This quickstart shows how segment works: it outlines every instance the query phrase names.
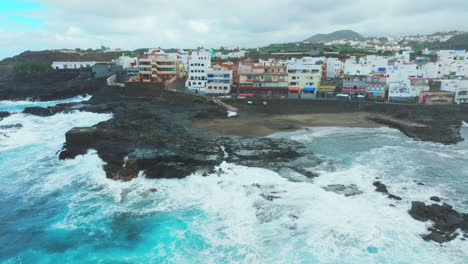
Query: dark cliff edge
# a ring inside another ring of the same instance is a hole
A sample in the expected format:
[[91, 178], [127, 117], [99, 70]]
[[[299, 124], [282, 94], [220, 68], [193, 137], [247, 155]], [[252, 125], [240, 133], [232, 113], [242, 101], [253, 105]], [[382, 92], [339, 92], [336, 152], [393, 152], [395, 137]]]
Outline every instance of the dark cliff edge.
[[52, 71], [48, 72], [19, 74], [6, 78], [0, 79], [0, 100], [26, 100], [24, 99], [43, 101], [57, 100], [69, 98], [79, 95], [89, 94], [93, 94], [101, 88], [105, 86], [106, 82], [104, 79], [81, 79], [79, 76], [79, 71]]
[[[279, 172], [288, 167], [307, 178], [315, 176], [312, 171], [305, 169], [320, 164], [321, 160], [306, 151], [304, 145], [292, 141], [266, 138], [235, 137], [214, 135], [192, 128], [192, 120], [226, 117], [226, 110], [202, 97], [169, 91], [163, 91], [160, 97], [150, 98], [129, 97], [119, 94], [96, 94], [81, 111], [101, 112], [112, 112], [115, 116], [109, 120], [87, 128], [75, 128], [66, 133], [66, 142], [59, 156], [62, 159], [73, 158], [78, 155], [84, 154], [90, 149], [95, 149], [102, 160], [106, 162], [105, 169], [107, 177], [118, 180], [130, 180], [138, 175], [142, 170], [147, 178], [181, 178], [198, 171], [205, 173], [214, 172], [214, 167], [224, 161], [233, 162], [237, 164], [269, 168]], [[57, 107], [50, 107], [46, 112], [55, 113]], [[60, 105], [58, 110], [63, 112], [63, 105]], [[105, 88], [111, 90], [115, 88]]]

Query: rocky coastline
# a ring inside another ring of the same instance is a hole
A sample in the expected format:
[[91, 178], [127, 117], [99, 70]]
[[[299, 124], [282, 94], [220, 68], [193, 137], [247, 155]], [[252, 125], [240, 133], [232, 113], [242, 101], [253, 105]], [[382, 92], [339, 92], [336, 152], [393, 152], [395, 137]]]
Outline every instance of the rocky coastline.
[[[277, 172], [292, 181], [312, 181], [317, 175], [312, 168], [327, 162], [305, 150], [305, 145], [295, 141], [262, 137], [235, 136], [209, 132], [193, 125], [194, 121], [199, 121], [226, 118], [226, 110], [203, 97], [171, 91], [164, 91], [157, 97], [129, 97], [118, 87], [101, 87], [88, 102], [60, 104], [49, 108], [28, 107], [23, 112], [41, 116], [49, 116], [57, 113], [78, 110], [99, 113], [113, 113], [113, 118], [90, 127], [73, 129], [66, 133], [66, 141], [59, 155], [59, 159], [68, 159], [84, 154], [93, 148], [106, 164], [104, 168], [108, 178], [127, 181], [139, 176], [142, 171], [147, 178], [183, 178], [197, 171], [205, 175], [224, 172], [215, 170], [216, 166], [225, 161], [247, 166], [263, 167]], [[422, 110], [417, 114], [412, 110], [402, 111], [395, 113], [380, 110], [375, 112], [385, 113], [385, 118], [369, 120], [371, 122], [385, 123], [418, 140], [427, 140], [447, 144], [452, 144], [462, 140], [459, 133], [464, 110], [443, 120], [443, 113], [438, 115], [428, 108], [425, 120], [421, 119]], [[409, 214], [418, 221], [434, 221], [434, 226], [429, 229], [430, 233], [422, 235], [423, 239], [443, 243], [455, 239], [459, 234], [457, 230], [467, 232], [468, 222], [468, 215], [456, 211], [448, 204], [437, 204], [427, 205], [423, 202], [413, 201]], [[274, 103], [252, 105], [239, 101], [232, 104], [240, 109], [242, 115], [271, 115], [279, 112], [302, 113], [301, 107], [274, 108]], [[352, 187], [338, 185], [323, 187], [328, 191], [342, 193], [347, 196], [359, 195], [361, 192]], [[388, 191], [387, 187], [382, 182], [375, 182], [376, 191], [385, 194], [392, 200], [404, 202], [404, 199]], [[419, 121], [420, 125], [409, 125], [408, 121]], [[323, 112], [331, 111], [331, 106], [322, 107]], [[338, 111], [344, 111], [348, 108], [337, 107]], [[279, 124], [280, 129], [290, 127]], [[316, 107], [306, 111], [317, 111]], [[370, 107], [364, 111], [373, 112]], [[427, 118], [428, 112], [431, 118]]]

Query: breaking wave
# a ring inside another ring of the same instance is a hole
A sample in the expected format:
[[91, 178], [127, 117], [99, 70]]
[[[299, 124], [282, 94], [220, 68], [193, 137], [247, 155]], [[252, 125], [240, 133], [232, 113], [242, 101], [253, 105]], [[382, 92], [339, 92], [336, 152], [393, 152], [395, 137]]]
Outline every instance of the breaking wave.
[[[315, 128], [273, 135], [303, 142], [307, 148], [330, 162], [333, 168], [323, 168], [312, 182], [293, 182], [270, 170], [222, 163], [215, 174], [204, 177], [198, 172], [184, 179], [147, 180], [143, 174], [129, 182], [114, 181], [106, 178], [102, 167], [104, 163], [93, 150], [72, 160], [59, 161], [56, 154], [64, 142], [64, 132], [75, 126], [88, 126], [112, 118], [111, 114], [97, 114], [78, 111], [44, 118], [17, 113], [0, 121], [0, 126], [18, 124], [23, 127], [0, 128], [0, 263], [51, 263], [62, 261], [69, 263], [363, 263], [467, 263], [468, 242], [457, 239], [443, 246], [422, 240], [420, 234], [425, 233], [428, 224], [414, 220], [407, 213], [411, 200], [429, 201], [429, 196], [437, 195], [457, 208], [468, 212], [467, 189], [468, 154], [465, 143], [449, 146], [418, 142], [406, 137], [396, 130], [385, 128]], [[388, 185], [390, 191], [402, 197], [403, 201], [394, 201], [375, 191], [371, 183], [377, 179]]]

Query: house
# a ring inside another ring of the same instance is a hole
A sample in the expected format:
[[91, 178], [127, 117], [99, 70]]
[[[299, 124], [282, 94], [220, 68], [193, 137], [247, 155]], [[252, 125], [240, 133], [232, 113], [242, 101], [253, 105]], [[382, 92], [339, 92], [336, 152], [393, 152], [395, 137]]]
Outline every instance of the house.
[[211, 52], [207, 51], [203, 49], [199, 49], [192, 52], [188, 59], [188, 70], [187, 68], [188, 77], [185, 85], [190, 91], [198, 93], [204, 93], [207, 85], [207, 72], [211, 65]]
[[[57, 70], [68, 69], [75, 69], [86, 68], [90, 68], [98, 62], [94, 61], [54, 61], [51, 66], [52, 68]], [[101, 63], [105, 63], [107, 62], [103, 62]]]
[[453, 104], [454, 100], [455, 94], [454, 92], [442, 91], [435, 92], [423, 91], [424, 92], [420, 92], [419, 97], [418, 103], [421, 104], [433, 105], [436, 104]]

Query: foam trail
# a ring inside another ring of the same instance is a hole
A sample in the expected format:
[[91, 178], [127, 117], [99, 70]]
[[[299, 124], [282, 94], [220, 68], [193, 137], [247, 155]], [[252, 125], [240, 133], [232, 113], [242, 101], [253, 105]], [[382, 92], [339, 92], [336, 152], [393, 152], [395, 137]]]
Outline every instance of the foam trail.
[[23, 108], [35, 106], [44, 107], [53, 106], [61, 103], [65, 103], [85, 101], [89, 100], [92, 96], [90, 95], [80, 95], [75, 97], [67, 99], [62, 100], [48, 101], [30, 101], [26, 100], [20, 101], [0, 101], [0, 111], [19, 112], [20, 112], [25, 109]]
[[[87, 126], [112, 118], [111, 114], [99, 114], [76, 111], [68, 114], [62, 113], [49, 117], [15, 114], [0, 121], [0, 125], [21, 123], [24, 127], [1, 130], [8, 135], [0, 140], [0, 244], [0, 262], [11, 263], [53, 263], [65, 259], [67, 263], [125, 262], [138, 263], [285, 263], [347, 263], [468, 264], [468, 243], [458, 239], [440, 246], [436, 243], [423, 241], [420, 236], [430, 224], [413, 220], [407, 212], [413, 199], [428, 202], [431, 195], [436, 195], [462, 211], [467, 190], [463, 171], [468, 170], [467, 142], [462, 142], [456, 145], [425, 144], [409, 139], [396, 130], [384, 128], [313, 128], [279, 135], [305, 143], [307, 147], [335, 165], [336, 171], [324, 170], [311, 182], [293, 182], [268, 169], [246, 167], [228, 163], [219, 165], [223, 172], [204, 177], [199, 172], [183, 179], [147, 179], [142, 176], [127, 182], [108, 180], [103, 169], [104, 163], [94, 151], [71, 160], [59, 161], [56, 154], [64, 142], [64, 133], [73, 126]], [[403, 197], [402, 201], [392, 200], [377, 192], [372, 184], [377, 179], [387, 184], [390, 192]], [[356, 187], [362, 194], [348, 197], [323, 187], [340, 185]]]

